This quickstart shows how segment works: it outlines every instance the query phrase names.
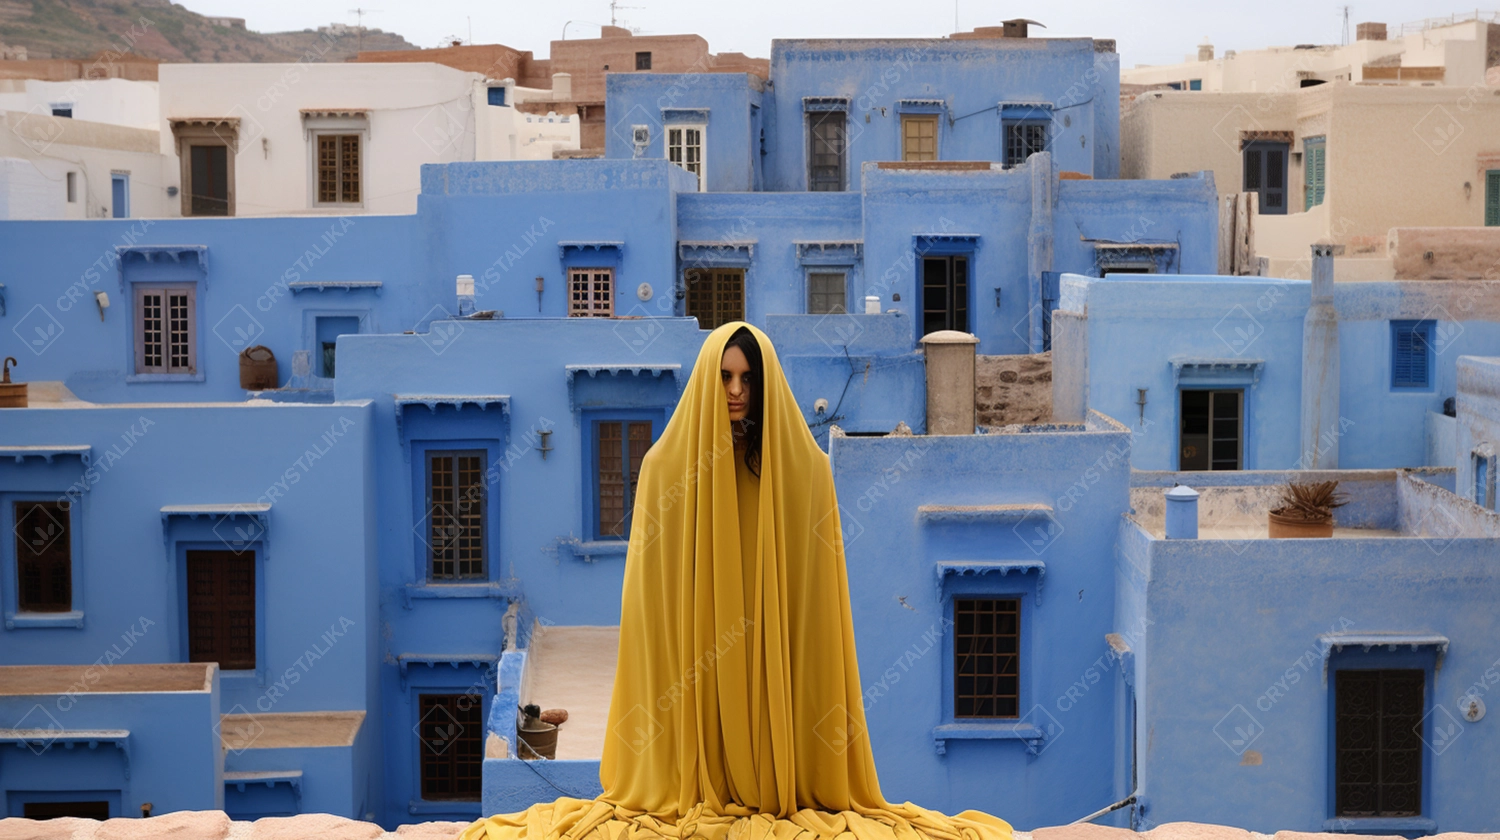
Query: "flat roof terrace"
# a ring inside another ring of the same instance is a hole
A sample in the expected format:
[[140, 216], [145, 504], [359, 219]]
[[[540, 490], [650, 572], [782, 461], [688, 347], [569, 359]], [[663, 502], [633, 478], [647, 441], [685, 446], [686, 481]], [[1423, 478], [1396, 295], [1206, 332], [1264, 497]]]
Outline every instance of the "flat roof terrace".
[[163, 663], [159, 664], [71, 665], [44, 665], [0, 666], [0, 696], [19, 696], [88, 693], [208, 692], [212, 690], [214, 663]]

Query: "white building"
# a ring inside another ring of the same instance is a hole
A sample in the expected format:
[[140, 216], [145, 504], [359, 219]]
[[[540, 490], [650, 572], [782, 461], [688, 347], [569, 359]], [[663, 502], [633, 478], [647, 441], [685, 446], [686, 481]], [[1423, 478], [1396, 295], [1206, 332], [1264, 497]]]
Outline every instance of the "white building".
[[1177, 65], [1143, 65], [1121, 70], [1122, 91], [1135, 86], [1159, 87], [1208, 92], [1282, 92], [1335, 81], [1383, 84], [1469, 86], [1486, 84], [1491, 39], [1500, 39], [1500, 13], [1473, 13], [1452, 18], [1425, 20], [1388, 29], [1384, 23], [1358, 23], [1356, 41], [1345, 46], [1300, 45], [1249, 51], [1229, 51], [1216, 58], [1213, 46], [1205, 44]]
[[489, 80], [478, 74], [429, 63], [298, 63], [284, 64], [161, 64], [158, 83], [115, 79], [60, 82], [0, 79], [0, 219], [25, 219], [370, 213], [403, 214], [415, 212], [421, 164], [468, 160], [551, 159], [556, 150], [579, 148], [578, 117], [523, 114], [514, 107], [518, 101], [552, 98], [552, 91], [516, 87], [513, 80]]

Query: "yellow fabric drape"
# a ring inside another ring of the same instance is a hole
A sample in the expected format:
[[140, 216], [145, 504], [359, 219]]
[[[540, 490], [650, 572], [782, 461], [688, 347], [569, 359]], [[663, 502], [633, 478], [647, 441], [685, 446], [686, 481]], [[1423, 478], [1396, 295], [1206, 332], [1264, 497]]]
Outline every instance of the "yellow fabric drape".
[[[709, 333], [668, 427], [645, 456], [637, 488], [623, 587], [619, 654], [600, 772], [603, 792], [596, 800], [561, 798], [518, 813], [482, 819], [463, 831], [462, 840], [646, 840], [701, 837], [716, 840], [1011, 840], [1009, 824], [976, 810], [951, 817], [912, 804], [887, 804], [880, 790], [863, 712], [841, 534], [830, 464], [810, 433], [767, 336], [750, 326], [762, 350], [762, 446], [756, 523], [741, 523], [737, 487], [757, 485], [737, 474], [720, 361], [727, 340], [744, 322], [732, 322]], [[742, 542], [741, 527], [756, 527], [755, 540]], [[754, 545], [754, 557], [742, 557], [743, 545]]]

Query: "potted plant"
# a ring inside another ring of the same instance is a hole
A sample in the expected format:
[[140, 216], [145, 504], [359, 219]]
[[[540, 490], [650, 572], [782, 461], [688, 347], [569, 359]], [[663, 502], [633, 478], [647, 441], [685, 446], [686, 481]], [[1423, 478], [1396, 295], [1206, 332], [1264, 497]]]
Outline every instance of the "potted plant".
[[521, 759], [555, 759], [559, 726], [569, 718], [565, 709], [550, 709], [543, 712], [537, 704], [528, 704], [520, 709], [522, 717], [517, 733], [518, 746], [517, 753]]
[[1268, 512], [1268, 530], [1270, 538], [1327, 538], [1333, 535], [1333, 510], [1346, 504], [1347, 496], [1337, 490], [1338, 481], [1310, 482], [1293, 482], [1283, 486], [1278, 506]]

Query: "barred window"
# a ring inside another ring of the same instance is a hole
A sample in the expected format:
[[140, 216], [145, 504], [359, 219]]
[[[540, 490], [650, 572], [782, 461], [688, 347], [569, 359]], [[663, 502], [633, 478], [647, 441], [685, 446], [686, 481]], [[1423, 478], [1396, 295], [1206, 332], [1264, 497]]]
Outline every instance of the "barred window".
[[1420, 669], [1393, 670], [1337, 670], [1335, 687], [1336, 727], [1336, 812], [1339, 817], [1413, 817], [1422, 814], [1422, 738], [1425, 672]]
[[1025, 163], [1030, 155], [1046, 150], [1048, 123], [1044, 122], [1008, 122], [1004, 124], [1005, 136], [1004, 162], [1006, 166], [1018, 166]]
[[427, 454], [427, 520], [423, 531], [427, 538], [430, 580], [451, 581], [484, 578], [487, 540], [486, 515], [485, 453], [481, 450], [431, 452]]
[[953, 605], [955, 626], [954, 647], [954, 716], [958, 718], [1015, 718], [1019, 716], [1020, 599], [955, 599]]
[[846, 311], [846, 293], [845, 288], [846, 274], [842, 272], [809, 272], [807, 282], [808, 294], [807, 313], [814, 314], [842, 313]]
[[483, 757], [483, 735], [482, 698], [472, 694], [424, 694], [419, 697], [420, 719], [417, 729], [420, 741], [421, 795], [423, 800], [478, 801], [481, 797], [481, 773]]
[[66, 502], [17, 501], [13, 505], [18, 602], [19, 610], [25, 612], [68, 612], [72, 607], [70, 504]]
[[317, 201], [321, 204], [357, 204], [361, 202], [361, 181], [360, 138], [358, 134], [323, 134], [317, 136]]
[[691, 269], [685, 273], [687, 289], [686, 314], [698, 319], [700, 329], [711, 330], [725, 323], [744, 319], [744, 269]]
[[628, 538], [636, 487], [644, 457], [652, 442], [652, 424], [646, 420], [600, 420], [595, 422], [595, 455], [594, 474], [597, 504], [595, 539]]
[[613, 290], [613, 270], [601, 268], [574, 268], [569, 271], [569, 317], [611, 317], [614, 313]]

